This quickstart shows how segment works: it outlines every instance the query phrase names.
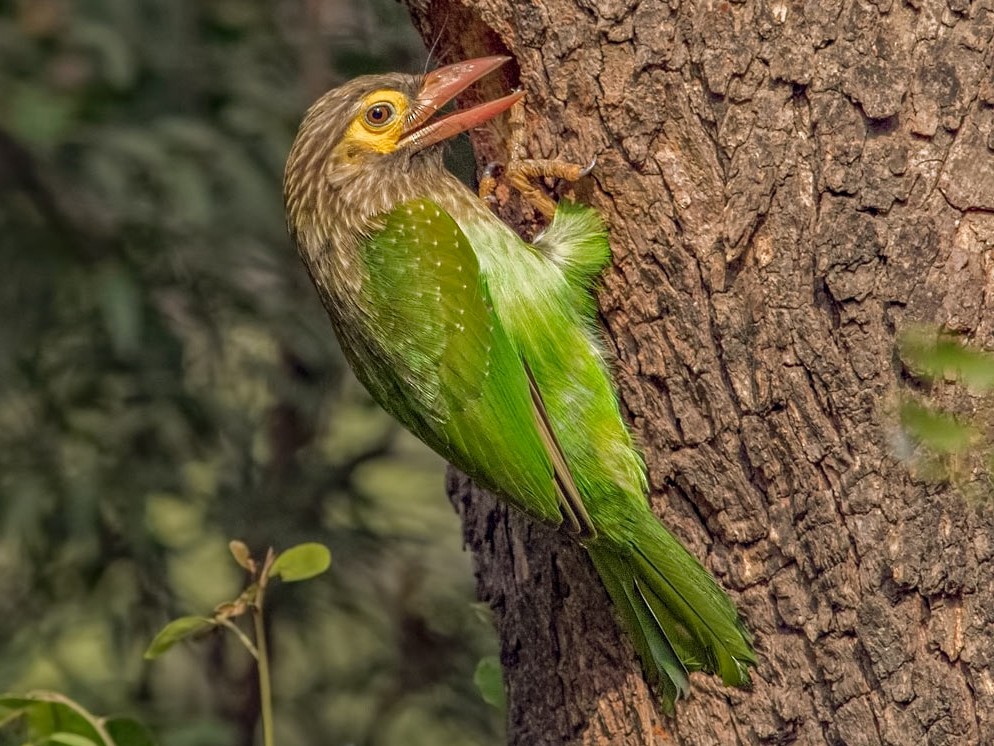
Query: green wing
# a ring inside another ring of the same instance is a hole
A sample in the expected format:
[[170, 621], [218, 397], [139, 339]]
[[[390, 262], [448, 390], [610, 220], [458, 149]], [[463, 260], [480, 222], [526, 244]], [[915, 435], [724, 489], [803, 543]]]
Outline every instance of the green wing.
[[532, 516], [559, 524], [563, 508], [554, 468], [536, 424], [536, 412], [523, 362], [496, 316], [474, 251], [454, 220], [432, 202], [421, 200], [402, 204], [386, 215], [384, 228], [365, 242], [363, 254], [366, 269], [362, 294], [366, 329], [354, 343], [366, 348], [351, 356], [358, 375], [380, 404], [438, 452], [486, 486], [500, 490]]

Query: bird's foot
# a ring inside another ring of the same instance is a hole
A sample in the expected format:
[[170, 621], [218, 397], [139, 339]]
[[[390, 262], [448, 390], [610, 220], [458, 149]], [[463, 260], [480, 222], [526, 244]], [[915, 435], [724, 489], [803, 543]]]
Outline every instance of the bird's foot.
[[552, 219], [556, 209], [556, 202], [535, 182], [540, 178], [550, 178], [573, 182], [578, 180], [589, 174], [596, 163], [596, 158], [585, 166], [558, 159], [523, 159], [521, 160], [512, 160], [505, 169], [507, 179], [512, 186], [517, 189], [525, 200], [548, 220]]
[[524, 200], [547, 220], [551, 220], [556, 210], [556, 203], [535, 181], [539, 179], [548, 178], [574, 182], [589, 174], [596, 164], [596, 158], [586, 165], [581, 165], [558, 159], [513, 159], [505, 167], [495, 162], [488, 164], [484, 170], [479, 183], [479, 197], [490, 204], [498, 202], [499, 176], [503, 176], [510, 185], [519, 192]]
[[525, 157], [525, 115], [523, 102], [519, 102], [510, 109], [511, 141], [511, 158], [503, 168], [497, 163], [491, 163], [484, 169], [479, 186], [480, 197], [491, 204], [504, 199], [506, 195], [500, 195], [498, 178], [501, 172], [510, 186], [517, 190], [525, 201], [549, 222], [556, 211], [556, 202], [535, 182], [539, 179], [548, 178], [573, 182], [589, 174], [596, 164], [596, 157], [588, 165], [581, 165], [558, 159], [533, 159]]

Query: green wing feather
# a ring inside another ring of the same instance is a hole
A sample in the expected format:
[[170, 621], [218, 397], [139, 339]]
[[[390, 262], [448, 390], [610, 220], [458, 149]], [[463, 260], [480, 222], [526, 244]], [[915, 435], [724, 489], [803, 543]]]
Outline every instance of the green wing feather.
[[551, 463], [536, 427], [532, 400], [522, 362], [495, 313], [476, 255], [454, 220], [430, 201], [421, 200], [401, 205], [385, 216], [385, 227], [366, 242], [363, 253], [366, 275], [363, 290], [367, 329], [362, 338], [376, 341], [377, 350], [368, 350], [353, 367], [361, 367], [360, 377], [380, 403], [416, 434], [483, 485], [506, 493], [523, 511], [557, 525], [562, 519]]

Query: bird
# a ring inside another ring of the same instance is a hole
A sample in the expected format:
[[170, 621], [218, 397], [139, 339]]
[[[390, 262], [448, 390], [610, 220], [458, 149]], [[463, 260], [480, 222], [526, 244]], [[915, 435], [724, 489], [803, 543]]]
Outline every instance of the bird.
[[607, 229], [596, 209], [566, 200], [553, 204], [545, 230], [528, 242], [492, 212], [485, 200], [445, 169], [442, 150], [449, 139], [524, 104], [521, 89], [465, 109], [440, 114], [442, 107], [511, 58], [491, 56], [451, 63], [422, 75], [394, 73], [361, 76], [325, 93], [307, 110], [290, 150], [284, 176], [284, 199], [289, 233], [327, 311], [347, 362], [374, 400], [415, 435], [459, 469], [533, 519], [561, 528], [586, 550], [632, 642], [663, 711], [672, 714], [676, 701], [690, 693], [690, 671], [717, 674], [727, 685], [748, 687], [756, 659], [751, 636], [731, 600], [699, 561], [664, 526], [649, 507], [647, 468], [622, 415], [596, 313], [596, 283], [611, 258]]

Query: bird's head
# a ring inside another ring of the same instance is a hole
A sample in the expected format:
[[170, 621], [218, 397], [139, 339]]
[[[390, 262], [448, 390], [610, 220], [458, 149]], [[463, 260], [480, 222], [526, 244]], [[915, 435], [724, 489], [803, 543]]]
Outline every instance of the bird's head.
[[321, 229], [326, 222], [329, 230], [340, 221], [366, 220], [405, 198], [414, 197], [419, 183], [430, 182], [434, 171], [442, 169], [439, 143], [485, 122], [511, 107], [524, 96], [522, 91], [442, 116], [435, 116], [453, 98], [482, 77], [504, 64], [509, 58], [496, 56], [469, 60], [442, 67], [422, 76], [391, 74], [362, 76], [326, 93], [308, 110], [292, 147], [285, 172], [284, 191], [291, 231], [298, 236], [304, 228]]

